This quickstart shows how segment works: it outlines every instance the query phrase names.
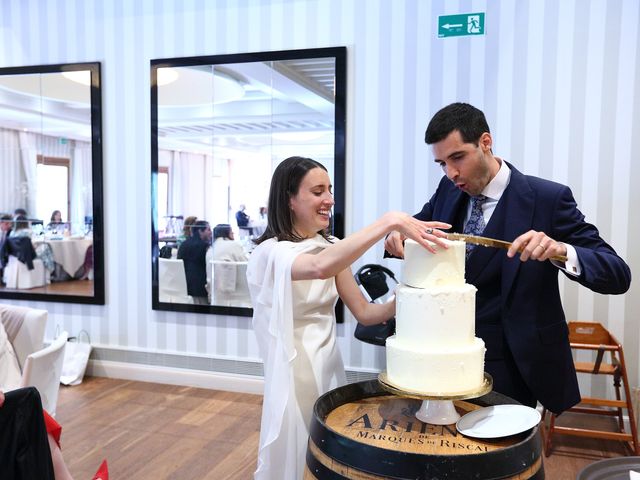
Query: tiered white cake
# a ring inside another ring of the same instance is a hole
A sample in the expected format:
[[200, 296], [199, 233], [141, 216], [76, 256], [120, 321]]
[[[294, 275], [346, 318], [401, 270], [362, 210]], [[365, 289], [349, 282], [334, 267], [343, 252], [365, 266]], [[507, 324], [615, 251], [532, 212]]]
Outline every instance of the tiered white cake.
[[396, 334], [386, 340], [387, 376], [389, 382], [400, 388], [420, 393], [446, 396], [459, 394], [480, 388], [484, 381], [484, 360], [485, 346], [483, 340], [475, 337], [475, 286], [465, 283], [464, 275], [465, 255], [465, 243], [461, 241], [447, 241], [449, 249], [438, 249], [437, 254], [432, 254], [414, 241], [408, 239], [405, 243], [405, 257], [403, 271], [403, 282], [396, 291]]

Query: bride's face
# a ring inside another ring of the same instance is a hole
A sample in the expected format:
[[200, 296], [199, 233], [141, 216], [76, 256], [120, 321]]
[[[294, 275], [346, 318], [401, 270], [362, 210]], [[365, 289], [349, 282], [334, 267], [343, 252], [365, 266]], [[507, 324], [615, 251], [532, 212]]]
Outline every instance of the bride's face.
[[320, 168], [315, 168], [308, 171], [302, 180], [299, 188], [297, 194], [290, 198], [289, 205], [293, 213], [293, 225], [296, 232], [303, 237], [308, 238], [315, 236], [318, 231], [326, 229], [329, 225], [331, 212], [334, 202], [330, 180], [326, 171]]

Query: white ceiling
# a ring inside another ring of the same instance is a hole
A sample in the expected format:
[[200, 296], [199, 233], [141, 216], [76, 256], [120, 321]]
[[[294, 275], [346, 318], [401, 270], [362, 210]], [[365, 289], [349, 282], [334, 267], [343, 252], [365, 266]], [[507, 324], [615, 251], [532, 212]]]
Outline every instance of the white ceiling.
[[40, 74], [0, 75], [0, 127], [36, 132], [48, 135], [89, 141], [91, 136], [90, 105], [90, 87], [70, 80], [59, 73]]
[[[334, 113], [334, 89], [335, 63], [333, 58], [320, 58], [282, 61], [229, 64], [218, 66], [177, 67], [178, 80], [166, 86], [158, 86], [158, 132], [161, 148], [171, 148], [204, 150], [216, 147], [237, 148], [255, 151], [267, 146], [291, 144], [306, 144], [325, 145], [333, 151]], [[235, 81], [244, 91], [244, 96], [228, 101], [218, 101], [219, 91], [213, 80], [218, 76]], [[189, 93], [195, 84], [197, 92]], [[196, 69], [199, 75], [193, 74]]]
[[[177, 67], [178, 79], [172, 83], [158, 87], [158, 131], [160, 147], [199, 151], [217, 148], [230, 148], [257, 151], [267, 146], [304, 144], [333, 149], [335, 63], [333, 57], [293, 60], [184, 67]], [[90, 87], [70, 80], [59, 73], [0, 76], [0, 127], [39, 132], [46, 135], [85, 140], [90, 140]], [[219, 103], [225, 83], [236, 91], [244, 92], [243, 97]]]

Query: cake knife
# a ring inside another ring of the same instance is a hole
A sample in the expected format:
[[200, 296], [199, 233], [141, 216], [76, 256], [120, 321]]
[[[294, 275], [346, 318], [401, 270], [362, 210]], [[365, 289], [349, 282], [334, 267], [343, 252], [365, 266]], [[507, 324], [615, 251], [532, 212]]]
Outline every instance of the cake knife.
[[[493, 247], [497, 248], [508, 249], [511, 247], [512, 243], [500, 240], [479, 236], [455, 233], [446, 233], [448, 240], [461, 240], [475, 245], [479, 245], [487, 247]], [[567, 256], [557, 255], [549, 258], [563, 263], [567, 261]], [[521, 252], [522, 248], [518, 251]]]

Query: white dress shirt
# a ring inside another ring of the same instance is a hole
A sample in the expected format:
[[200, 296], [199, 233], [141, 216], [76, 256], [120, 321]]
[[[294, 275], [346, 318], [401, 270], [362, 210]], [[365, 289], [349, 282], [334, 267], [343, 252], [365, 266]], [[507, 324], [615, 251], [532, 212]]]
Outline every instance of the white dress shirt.
[[[495, 177], [486, 185], [481, 194], [487, 197], [486, 201], [482, 205], [483, 217], [486, 225], [487, 225], [499, 201], [507, 187], [510, 180], [511, 172], [506, 162], [496, 157], [500, 163], [500, 167]], [[567, 262], [564, 263], [552, 260], [552, 263], [567, 273], [574, 276], [579, 276], [581, 272], [580, 266], [575, 248], [571, 245], [565, 244], [567, 251]], [[464, 223], [466, 224], [471, 215], [471, 202], [468, 202], [467, 211]]]

